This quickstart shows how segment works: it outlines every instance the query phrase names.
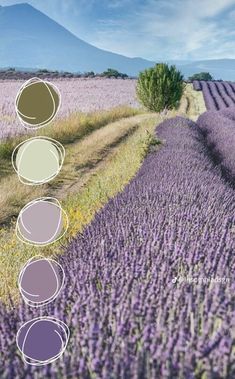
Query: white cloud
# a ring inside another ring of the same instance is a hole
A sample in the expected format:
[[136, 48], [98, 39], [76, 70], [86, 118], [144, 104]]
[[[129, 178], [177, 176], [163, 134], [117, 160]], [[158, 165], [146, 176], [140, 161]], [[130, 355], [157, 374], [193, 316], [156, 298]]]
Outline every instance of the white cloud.
[[113, 1], [108, 1], [107, 3], [107, 7], [113, 9], [121, 8], [125, 7], [129, 5], [134, 2], [131, 0], [111, 0]]
[[231, 50], [232, 42], [225, 44], [227, 51], [223, 46], [218, 47], [221, 43], [225, 43], [227, 38], [233, 34], [233, 25], [229, 24], [221, 26], [218, 16], [230, 7], [235, 5], [234, 0], [176, 0], [172, 1], [168, 0], [149, 0], [145, 4], [134, 10], [126, 17], [120, 20], [118, 27], [116, 28], [107, 24], [100, 28], [97, 33], [92, 42], [102, 48], [119, 52], [131, 56], [142, 56], [153, 59], [159, 59], [163, 56], [167, 58], [180, 59], [198, 59], [210, 57], [219, 57], [223, 51], [224, 57], [235, 57], [235, 49]]
[[[26, 0], [34, 6], [44, 12], [78, 36], [98, 47], [129, 56], [140, 56], [154, 60], [179, 59], [191, 59], [195, 60], [209, 58], [235, 58], [234, 24], [235, 16], [235, 0], [110, 0], [100, 0], [98, 4], [96, 0], [52, 0], [46, 2], [42, 0]], [[0, 0], [1, 5], [25, 1], [25, 0]]]

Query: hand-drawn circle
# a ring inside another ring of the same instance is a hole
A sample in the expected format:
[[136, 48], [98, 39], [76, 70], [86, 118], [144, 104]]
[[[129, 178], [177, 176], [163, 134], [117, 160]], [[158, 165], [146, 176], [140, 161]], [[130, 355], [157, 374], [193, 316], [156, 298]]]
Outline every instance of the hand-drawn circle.
[[12, 154], [12, 163], [13, 167], [17, 173], [20, 181], [24, 184], [31, 185], [40, 185], [48, 182], [57, 176], [63, 165], [65, 154], [65, 150], [62, 144], [53, 139], [45, 137], [33, 137], [19, 144], [14, 150]]
[[21, 326], [17, 333], [16, 338], [17, 346], [21, 353], [26, 363], [38, 366], [50, 363], [61, 357], [67, 346], [70, 334], [68, 326], [64, 322], [52, 317], [38, 317], [27, 322]]
[[48, 124], [52, 121], [56, 114], [59, 108], [60, 104], [60, 95], [58, 90], [55, 85], [49, 82], [42, 80], [38, 78], [33, 78], [24, 83], [20, 89], [16, 97], [15, 104], [17, 114], [19, 118], [25, 126], [31, 129], [36, 129], [40, 127], [44, 126]]
[[64, 284], [65, 277], [63, 269], [61, 265], [52, 259], [46, 258], [39, 256], [35, 256], [28, 261], [24, 266], [21, 271], [19, 276], [18, 283], [19, 289], [24, 300], [29, 306], [35, 307], [39, 307], [48, 304], [54, 300], [59, 294]]
[[22, 242], [27, 243], [33, 245], [44, 246], [54, 242], [61, 238], [65, 233], [68, 227], [68, 218], [65, 212], [62, 208], [58, 200], [53, 198], [47, 197], [49, 198], [40, 198], [32, 201], [25, 205], [20, 212], [17, 220], [16, 227], [16, 235]]

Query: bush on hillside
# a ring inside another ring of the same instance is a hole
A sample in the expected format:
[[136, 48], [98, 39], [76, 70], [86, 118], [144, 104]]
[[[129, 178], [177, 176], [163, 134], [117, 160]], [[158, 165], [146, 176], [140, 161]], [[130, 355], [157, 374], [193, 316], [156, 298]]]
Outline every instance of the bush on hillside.
[[209, 81], [213, 80], [213, 78], [209, 72], [202, 72], [198, 73], [193, 75], [194, 76], [189, 77], [189, 80], [192, 81], [196, 80], [201, 81]]
[[110, 68], [109, 68], [101, 74], [101, 76], [109, 78], [121, 78], [123, 79], [128, 78], [128, 75], [123, 73], [121, 73], [118, 71], [114, 69]]
[[151, 111], [159, 112], [165, 109], [172, 109], [178, 107], [181, 98], [183, 93], [184, 89], [183, 75], [177, 70], [175, 66], [169, 66], [163, 63], [159, 63], [161, 64], [157, 64], [152, 68], [147, 69], [140, 73], [137, 84], [137, 95], [140, 101], [145, 107]]
[[87, 71], [89, 72], [85, 72], [84, 75], [85, 78], [91, 78], [95, 77], [95, 73], [92, 71]]

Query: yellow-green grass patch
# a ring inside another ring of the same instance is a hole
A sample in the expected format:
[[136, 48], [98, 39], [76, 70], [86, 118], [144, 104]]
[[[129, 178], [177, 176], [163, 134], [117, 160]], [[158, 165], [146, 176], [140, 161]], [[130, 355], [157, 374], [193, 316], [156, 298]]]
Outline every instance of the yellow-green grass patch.
[[17, 286], [17, 280], [21, 266], [34, 255], [41, 254], [44, 256], [55, 256], [63, 251], [62, 247], [69, 243], [71, 237], [82, 231], [84, 227], [92, 220], [96, 212], [111, 198], [121, 191], [130, 180], [137, 172], [152, 140], [148, 135], [153, 134], [155, 127], [162, 119], [157, 114], [150, 114], [143, 117], [138, 128], [120, 144], [115, 148], [111, 150], [109, 155], [107, 155], [101, 165], [98, 165], [97, 170], [93, 171], [79, 191], [70, 195], [62, 200], [62, 205], [69, 217], [70, 224], [68, 232], [62, 240], [46, 247], [35, 247], [29, 246], [19, 241], [15, 235], [15, 219], [9, 227], [5, 227], [0, 230], [0, 241], [1, 245], [0, 264], [0, 298], [9, 304], [9, 296], [16, 302], [19, 298], [19, 292]]
[[110, 110], [93, 112], [91, 113], [74, 113], [65, 119], [55, 121], [46, 127], [37, 131], [19, 136], [9, 137], [6, 139], [1, 141], [0, 146], [0, 159], [9, 160], [14, 149], [19, 143], [33, 136], [41, 136], [41, 135], [55, 139], [65, 145], [73, 142], [78, 139], [82, 138], [93, 131], [107, 124], [120, 119], [143, 113], [141, 110], [125, 106], [117, 107]]
[[206, 111], [206, 108], [202, 91], [195, 91], [192, 84], [187, 84], [185, 87], [184, 94], [182, 98], [180, 106], [178, 111], [180, 115], [187, 117], [193, 120], [194, 121], [196, 121], [199, 116]]
[[9, 175], [1, 180], [0, 193], [0, 224], [9, 222], [12, 216], [17, 216], [21, 208], [28, 202], [38, 197], [45, 196], [53, 196], [60, 199], [67, 195], [68, 192], [71, 192], [71, 186], [73, 192], [79, 189], [80, 185], [84, 182], [84, 177], [90, 176], [90, 171], [101, 161], [108, 155], [110, 150], [117, 145], [140, 125], [141, 121], [149, 117], [145, 115], [139, 115], [113, 122], [103, 127], [92, 132], [84, 137], [80, 140], [68, 145], [66, 149], [66, 158], [60, 174], [52, 181], [46, 184], [39, 186], [28, 186], [21, 183], [12, 168], [12, 175]]

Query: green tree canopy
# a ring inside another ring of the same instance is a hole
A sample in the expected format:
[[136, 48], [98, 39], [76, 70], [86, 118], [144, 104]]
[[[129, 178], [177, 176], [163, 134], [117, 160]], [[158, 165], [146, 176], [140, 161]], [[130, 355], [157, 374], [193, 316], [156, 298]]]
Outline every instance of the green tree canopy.
[[111, 77], [119, 78], [123, 78], [123, 79], [128, 77], [128, 75], [123, 73], [121, 73], [117, 70], [116, 69], [108, 68], [107, 70], [102, 73], [102, 76], [110, 78]]
[[213, 80], [213, 78], [209, 72], [199, 72], [201, 73], [197, 73], [190, 77], [189, 78], [190, 81], [197, 80], [208, 81]]
[[184, 90], [184, 86], [183, 77], [180, 71], [177, 70], [175, 66], [169, 66], [165, 63], [156, 64], [153, 68], [147, 69], [140, 73], [137, 84], [137, 95], [141, 103], [148, 109], [152, 111], [159, 112], [165, 109], [172, 109], [178, 106]]

